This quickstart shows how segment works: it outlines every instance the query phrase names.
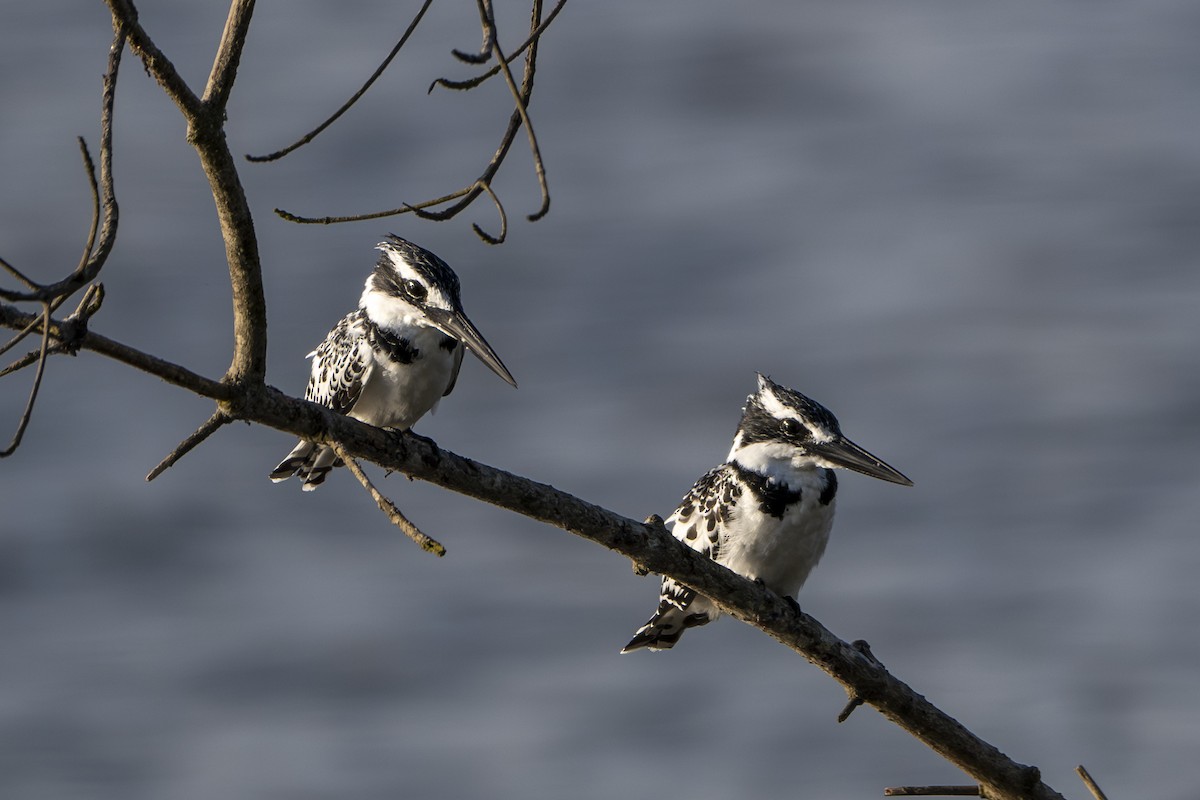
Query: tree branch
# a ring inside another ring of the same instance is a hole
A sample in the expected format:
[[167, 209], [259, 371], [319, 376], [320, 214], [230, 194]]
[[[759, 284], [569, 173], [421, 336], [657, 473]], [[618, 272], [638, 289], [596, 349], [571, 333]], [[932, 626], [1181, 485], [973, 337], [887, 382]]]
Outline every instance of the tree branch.
[[195, 431], [186, 438], [167, 456], [146, 475], [146, 482], [152, 481], [168, 469], [173, 466], [185, 455], [226, 424], [231, 421], [224, 413], [218, 410]]
[[[114, 22], [114, 38], [110, 47], [107, 70], [103, 78], [100, 147], [100, 177], [97, 183], [94, 164], [83, 138], [78, 139], [93, 200], [93, 211], [82, 257], [73, 272], [59, 281], [39, 286], [7, 262], [0, 259], [0, 264], [29, 288], [24, 292], [0, 289], [0, 298], [13, 302], [59, 303], [96, 278], [106, 261], [116, 240], [119, 218], [119, 209], [116, 201], [112, 169], [112, 127], [115, 93], [121, 58], [126, 38], [125, 30]], [[97, 223], [102, 214], [103, 220], [97, 244]]]
[[214, 61], [202, 101], [208, 108], [210, 113], [219, 113], [223, 115], [244, 47], [256, 0], [235, 0], [231, 5], [226, 24]]
[[[98, 353], [157, 377], [201, 396], [220, 401], [231, 399], [235, 393], [234, 386], [202, 376], [181, 366], [131, 347], [88, 330], [74, 320], [59, 321], [50, 319], [50, 336], [64, 345], [57, 352], [71, 352], [82, 349]], [[0, 326], [20, 330], [31, 324], [40, 325], [39, 316], [23, 312], [12, 305], [0, 303]], [[52, 355], [56, 348], [51, 348]]]
[[[334, 447], [352, 458], [359, 458], [560, 528], [623, 554], [644, 570], [671, 577], [712, 599], [727, 613], [758, 628], [797, 652], [842, 684], [850, 697], [858, 698], [975, 778], [993, 799], [1048, 800], [1062, 797], [1042, 783], [1037, 768], [1018, 764], [927, 701], [858, 648], [837, 638], [817, 621], [768, 590], [689, 549], [659, 526], [637, 522], [541, 483], [476, 462], [437, 447], [413, 434], [384, 431], [264, 385], [219, 383], [87, 331], [77, 339], [79, 346], [117, 359], [216, 401], [220, 412], [228, 418], [251, 422]], [[18, 329], [30, 323], [30, 317], [0, 303], [0, 325]], [[50, 334], [61, 340], [71, 335], [60, 323], [51, 322]]]
[[198, 114], [201, 110], [201, 101], [178, 73], [173, 64], [158, 48], [139, 22], [137, 9], [131, 0], [106, 0], [113, 18], [114, 29], [127, 32], [131, 49], [141, 60], [147, 71], [185, 114]]
[[368, 492], [391, 522], [425, 551], [441, 557], [447, 552], [444, 546], [424, 533], [402, 513], [396, 505], [376, 488], [354, 458], [349, 455], [339, 443], [335, 443], [332, 447], [345, 466]]
[[850, 644], [837, 638], [814, 619], [764, 588], [689, 549], [660, 527], [648, 526], [545, 485], [453, 454], [410, 434], [382, 431], [314, 404], [290, 398], [269, 387], [259, 391], [243, 391], [221, 406], [233, 417], [265, 425], [304, 438], [344, 448], [345, 453], [560, 528], [614, 550], [648, 571], [672, 577], [715, 601], [726, 612], [758, 628], [797, 652], [841, 683], [851, 695], [856, 696], [977, 780], [992, 798], [1047, 800], [1062, 797], [1042, 783], [1037, 768], [1018, 764], [962, 726]]
[[[105, 79], [100, 190], [104, 219], [94, 251], [95, 215], [85, 258], [72, 276], [49, 287], [38, 287], [11, 266], [8, 270], [31, 291], [5, 294], [8, 299], [42, 303], [40, 316], [0, 302], [0, 326], [27, 332], [40, 330], [43, 338], [36, 359], [40, 375], [50, 354], [85, 349], [100, 353], [217, 402], [216, 414], [163, 461], [168, 466], [228, 421], [241, 419], [334, 447], [349, 467], [359, 458], [568, 531], [630, 558], [638, 570], [670, 577], [712, 599], [723, 611], [756, 627], [796, 651], [842, 684], [852, 704], [868, 704], [979, 782], [980, 794], [995, 799], [1049, 800], [1062, 797], [1041, 782], [1039, 770], [1013, 761], [891, 675], [866, 647], [844, 643], [794, 604], [694, 551], [669, 535], [661, 523], [640, 523], [540, 483], [459, 456], [411, 434], [380, 430], [311, 402], [290, 397], [265, 384], [266, 320], [261, 271], [253, 221], [224, 132], [224, 106], [229, 98], [255, 0], [233, 0], [203, 101], [198, 99], [140, 25], [132, 0], [106, 0], [113, 16], [114, 38]], [[216, 381], [88, 330], [88, 318], [99, 305], [99, 289], [85, 297], [80, 310], [63, 322], [52, 318], [51, 305], [92, 279], [104, 263], [115, 239], [117, 212], [111, 174], [111, 118], [118, 63], [127, 36], [131, 48], [180, 109], [188, 123], [188, 137], [209, 180], [225, 244], [235, 310], [234, 358], [223, 380]], [[536, 161], [540, 161], [526, 111], [532, 89], [541, 0], [534, 0], [531, 40], [521, 88], [505, 73], [517, 105], [493, 161], [470, 187], [438, 201], [404, 208], [412, 210], [456, 198], [460, 202], [440, 214], [449, 217], [487, 191], [520, 126], [526, 125]], [[503, 67], [507, 62], [497, 46], [489, 1], [480, 0], [486, 46]], [[549, 200], [541, 172], [543, 195], [543, 214]], [[24, 431], [31, 401], [17, 433]]]
[[[529, 39], [523, 47], [528, 46], [522, 84], [518, 89], [497, 42], [497, 34], [489, 0], [477, 0], [485, 44], [497, 56], [497, 68], [503, 71], [514, 98], [515, 107], [498, 147], [481, 174], [468, 186], [436, 200], [404, 204], [397, 208], [363, 214], [319, 217], [301, 216], [280, 208], [274, 209], [277, 215], [288, 221], [304, 224], [329, 224], [369, 220], [411, 213], [428, 220], [443, 221], [451, 219], [468, 207], [486, 190], [499, 210], [502, 218], [502, 227], [506, 229], [506, 214], [500, 201], [491, 189], [492, 182], [507, 156], [517, 132], [523, 125], [526, 129], [542, 200], [539, 209], [527, 217], [531, 222], [542, 218], [549, 210], [550, 198], [540, 151], [527, 110], [532, 95], [537, 53], [537, 40], [544, 27], [541, 17], [542, 0], [533, 0]], [[473, 225], [476, 234], [488, 244], [498, 244], [504, 240], [504, 233], [497, 237], [486, 233], [477, 225]], [[478, 57], [455, 50], [455, 56], [469, 63], [477, 63]], [[437, 212], [423, 210], [455, 200], [454, 204]], [[561, 8], [561, 1], [555, 12]]]

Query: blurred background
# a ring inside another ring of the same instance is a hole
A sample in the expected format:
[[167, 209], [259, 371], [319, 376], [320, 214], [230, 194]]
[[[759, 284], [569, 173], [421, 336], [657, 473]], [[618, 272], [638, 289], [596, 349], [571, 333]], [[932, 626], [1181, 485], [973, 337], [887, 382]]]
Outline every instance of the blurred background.
[[[388, 230], [430, 247], [458, 270], [467, 311], [521, 382], [516, 392], [469, 358], [456, 391], [416, 428], [448, 449], [556, 486], [631, 517], [668, 513], [696, 478], [723, 458], [756, 369], [829, 405], [849, 436], [914, 478], [913, 490], [846, 475], [831, 547], [799, 601], [843, 639], [866, 638], [894, 674], [1072, 798], [1086, 795], [1071, 769], [1085, 763], [1111, 797], [1194, 798], [1198, 769], [1200, 390], [1200, 7], [1191, 2], [758, 2], [750, 9], [717, 2], [574, 2], [544, 39], [532, 109], [554, 201], [547, 219], [525, 222], [540, 202], [523, 138], [496, 183], [511, 218], [508, 244], [486, 247], [468, 227], [500, 228], [486, 201], [447, 225], [402, 218], [330, 227], [286, 224], [271, 209], [318, 215], [373, 211], [442, 195], [475, 179], [499, 141], [511, 104], [499, 80], [468, 94], [425, 90], [434, 78], [471, 76], [448, 52], [478, 47], [478, 13], [470, 2], [436, 4], [390, 72], [335, 128], [280, 163], [241, 167], [258, 226], [270, 314], [270, 383], [302, 394], [309, 351], [354, 303]], [[374, 469], [382, 489], [450, 552], [438, 561], [401, 536], [344, 471], [311, 496], [265, 477], [294, 442], [274, 431], [231, 425], [150, 485], [143, 475], [212, 412], [212, 405], [92, 353], [52, 361], [22, 450], [0, 465], [0, 790], [4, 798], [350, 798], [877, 797], [885, 785], [969, 781], [868, 708], [836, 725], [845, 694], [833, 681], [767, 637], [730, 619], [692, 633], [672, 653], [617, 655], [656, 604], [657, 582], [600, 547], [481, 503]], [[94, 330], [217, 378], [228, 365], [232, 339], [228, 279], [211, 199], [176, 110], [128, 54], [118, 88], [115, 167], [122, 223]], [[101, 3], [0, 7], [0, 255], [40, 280], [64, 275], [77, 262], [91, 208], [74, 136], [96, 143], [110, 19]], [[397, 40], [418, 4], [260, 3], [228, 116], [234, 152], [267, 153], [305, 133], [351, 94]], [[223, 3], [142, 2], [142, 22], [194, 87], [202, 86], [225, 19]], [[31, 373], [0, 387], [2, 437], [16, 427]], [[528, 7], [502, 3], [501, 43], [521, 42]]]

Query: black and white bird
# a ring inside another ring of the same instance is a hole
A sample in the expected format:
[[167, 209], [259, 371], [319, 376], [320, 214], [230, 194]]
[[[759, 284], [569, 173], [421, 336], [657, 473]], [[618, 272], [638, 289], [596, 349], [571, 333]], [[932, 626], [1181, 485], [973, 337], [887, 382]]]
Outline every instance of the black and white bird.
[[[834, 468], [847, 468], [875, 478], [907, 486], [913, 483], [898, 471], [844, 437], [832, 412], [804, 395], [781, 386], [760, 374], [757, 391], [748, 397], [727, 461], [700, 478], [667, 521], [675, 538], [731, 570], [763, 584], [781, 597], [793, 598], [824, 553], [832, 525], [838, 484]], [[673, 647], [686, 629], [712, 622], [721, 614], [713, 602], [669, 578], [663, 578], [658, 610], [622, 650], [623, 654], [641, 648], [661, 650]]]
[[[517, 385], [508, 369], [465, 314], [461, 305], [459, 280], [453, 270], [435, 254], [392, 234], [376, 246], [382, 254], [365, 284], [358, 309], [345, 316], [308, 357], [313, 360], [305, 398], [377, 427], [407, 430], [454, 389], [463, 358], [464, 346], [508, 384]], [[276, 483], [295, 475], [302, 479], [304, 492], [314, 490], [339, 462], [332, 448], [302, 439], [269, 476]]]

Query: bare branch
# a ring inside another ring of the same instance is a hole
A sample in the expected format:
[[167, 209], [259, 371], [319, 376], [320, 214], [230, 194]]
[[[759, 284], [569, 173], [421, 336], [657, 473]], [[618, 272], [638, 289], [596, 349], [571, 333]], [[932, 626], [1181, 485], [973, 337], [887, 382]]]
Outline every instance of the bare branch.
[[445, 203], [472, 193], [477, 195], [479, 191], [477, 184], [436, 199], [414, 204], [406, 204], [399, 208], [367, 214], [348, 216], [307, 217], [296, 215], [279, 208], [274, 208], [274, 213], [285, 220], [301, 224], [335, 224], [344, 222], [363, 221], [394, 216], [410, 212], [419, 214], [420, 210]]
[[[500, 72], [500, 66], [498, 64], [487, 71], [473, 78], [461, 81], [455, 81], [444, 78], [435, 79], [427, 91], [432, 92], [435, 87], [440, 86], [453, 90], [465, 91], [474, 88]], [[549, 15], [534, 30], [530, 35], [512, 54], [508, 55], [504, 63], [510, 63], [523, 54], [530, 45], [535, 43], [565, 5], [568, 0], [558, 0]]]
[[[115, 195], [112, 172], [112, 122], [116, 83], [125, 40], [125, 31], [117, 28], [109, 51], [108, 68], [103, 80], [100, 147], [101, 162], [99, 183], [97, 183], [94, 164], [83, 139], [79, 139], [84, 164], [93, 198], [93, 212], [83, 255], [75, 270], [65, 278], [52, 284], [40, 285], [30, 279], [6, 261], [0, 258], [0, 264], [29, 288], [29, 292], [16, 292], [0, 289], [0, 297], [11, 302], [51, 302], [56, 306], [98, 275], [115, 243], [119, 218], [119, 211]], [[96, 242], [97, 223], [102, 211], [103, 223], [98, 246]]]
[[816, 621], [773, 593], [686, 547], [664, 531], [624, 517], [546, 485], [502, 471], [437, 448], [416, 436], [386, 432], [312, 403], [292, 399], [269, 387], [254, 388], [245, 386], [221, 406], [229, 415], [324, 444], [343, 447], [345, 453], [561, 528], [620, 553], [652, 572], [668, 576], [713, 599], [722, 610], [765, 631], [849, 688], [889, 719], [980, 782], [989, 797], [1046, 800], [1062, 797], [1042, 783], [1038, 769], [1018, 764], [979, 738], [849, 644], [840, 640]]
[[[521, 87], [517, 87], [497, 42], [487, 0], [476, 0], [493, 29], [489, 37], [515, 101], [515, 108], [495, 153], [479, 177], [467, 187], [438, 199], [416, 203], [408, 203], [391, 210], [355, 215], [308, 217], [277, 208], [274, 212], [285, 220], [305, 224], [329, 224], [377, 219], [412, 212], [426, 219], [440, 221], [451, 219], [473, 203], [478, 196], [486, 191], [496, 200], [490, 189], [493, 179], [507, 156], [518, 130], [524, 125], [529, 139], [542, 198], [541, 207], [527, 218], [534, 222], [548, 213], [550, 199], [539, 147], [527, 113], [527, 107], [531, 97], [536, 66], [537, 40], [533, 34], [541, 27], [542, 0], [533, 0], [530, 41]], [[504, 235], [498, 238], [488, 235], [477, 225], [472, 225], [475, 232], [486, 242], [493, 244], [503, 241]], [[452, 205], [437, 212], [421, 211], [457, 199]]]
[[[389, 66], [413, 33], [433, 1], [425, 0], [399, 41], [375, 71], [354, 95], [321, 124], [292, 144], [284, 148], [268, 154], [259, 156], [246, 154], [245, 158], [252, 162], [264, 162], [277, 160], [313, 140], [347, 111], [364, 95]], [[283, 218], [292, 221], [302, 221], [286, 215], [276, 210]]]
[[42, 323], [43, 332], [38, 364], [31, 390], [24, 410], [8, 447], [0, 451], [0, 458], [5, 458], [13, 454], [19, 446], [30, 420], [40, 387], [46, 363], [49, 337], [50, 304], [44, 304]]
[[201, 101], [178, 73], [173, 64], [158, 48], [139, 22], [137, 9], [131, 0], [105, 0], [113, 17], [114, 30], [127, 32], [131, 49], [141, 60], [147, 71], [186, 115], [198, 115], [202, 112]]
[[[550, 200], [544, 165], [531, 121], [528, 115], [526, 105], [531, 94], [536, 57], [536, 44], [532, 45], [527, 59], [523, 86], [519, 90], [503, 57], [498, 42], [494, 41], [493, 45], [496, 52], [507, 83], [514, 98], [516, 109], [525, 128], [533, 159], [542, 199], [540, 210], [526, 217], [532, 222], [542, 218], [548, 212]], [[535, 0], [535, 4], [540, 5], [540, 0]]]
[[[230, 418], [249, 421], [340, 449], [343, 456], [363, 459], [566, 530], [618, 552], [650, 572], [668, 576], [714, 600], [723, 611], [758, 628], [805, 657], [883, 715], [979, 781], [989, 797], [1046, 800], [1062, 797], [1042, 783], [1038, 769], [1018, 764], [962, 726], [850, 644], [842, 641], [786, 600], [683, 545], [661, 527], [639, 523], [545, 485], [459, 456], [410, 434], [398, 434], [375, 428], [316, 404], [290, 397], [262, 384], [214, 382], [177, 366], [86, 331], [79, 339], [79, 346], [113, 357], [220, 402], [220, 410]], [[0, 303], [0, 325], [23, 328], [30, 322], [29, 316]], [[50, 320], [50, 336], [70, 339], [62, 325]]]
[[231, 5], [222, 37], [214, 61], [202, 100], [203, 104], [209, 108], [209, 113], [223, 114], [236, 74], [254, 10], [255, 0], [235, 0]]
[[1106, 796], [1083, 765], [1078, 765], [1075, 770], [1089, 791], [1096, 800], [1107, 800]]
[[911, 786], [889, 787], [884, 789], [884, 796], [982, 796], [980, 787], [975, 785], [932, 785], [928, 786]]
[[402, 513], [396, 505], [380, 492], [376, 488], [354, 458], [348, 454], [340, 444], [332, 443], [333, 450], [352, 474], [372, 496], [379, 508], [383, 511], [390, 521], [425, 551], [440, 557], [445, 556], [446, 550], [444, 546], [424, 533]]
[[[234, 386], [199, 375], [181, 366], [123, 344], [88, 330], [84, 330], [72, 320], [60, 321], [50, 319], [49, 331], [51, 337], [63, 343], [63, 347], [50, 349], [50, 354], [56, 352], [73, 352], [79, 349], [89, 350], [106, 356], [205, 397], [220, 401], [230, 399], [234, 394]], [[19, 330], [38, 320], [37, 316], [25, 313], [13, 306], [0, 303], [0, 326]]]
[[174, 465], [185, 455], [230, 421], [229, 417], [219, 410], [194, 432], [186, 438], [167, 456], [147, 474], [146, 481], [150, 482]]
[[[0, 258], [0, 267], [2, 267], [16, 278], [32, 291], [37, 291], [39, 286], [11, 264], [2, 258]], [[13, 300], [24, 299], [24, 296], [17, 293], [12, 293], [0, 288], [0, 297], [9, 300]]]
[[[95, 167], [84, 137], [77, 137], [88, 180], [93, 203], [92, 217], [87, 238], [76, 271], [78, 273], [83, 271], [93, 252], [102, 214], [100, 190], [96, 175]], [[108, 182], [111, 191], [111, 173]]]
[[477, 223], [472, 223], [472, 228], [479, 237], [489, 244], [500, 244], [505, 240], [507, 233], [507, 216], [503, 205], [489, 184], [484, 184], [483, 187], [494, 203], [497, 209], [501, 223], [501, 230], [498, 237], [493, 237], [485, 232]]
[[496, 29], [491, 0], [477, 0], [478, 9], [480, 13], [483, 41], [480, 51], [476, 54], [472, 54], [456, 49], [452, 50], [452, 54], [461, 61], [471, 64], [483, 64], [490, 58], [493, 53], [496, 37]]

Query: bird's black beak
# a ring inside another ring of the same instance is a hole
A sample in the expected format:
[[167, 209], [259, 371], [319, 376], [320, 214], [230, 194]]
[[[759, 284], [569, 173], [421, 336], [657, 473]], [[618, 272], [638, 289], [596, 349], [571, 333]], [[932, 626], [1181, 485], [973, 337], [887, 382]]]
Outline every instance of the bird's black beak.
[[851, 441], [843, 437], [839, 437], [830, 442], [815, 445], [812, 449], [819, 455], [833, 464], [847, 468], [868, 476], [906, 486], [912, 486], [913, 482], [897, 470]]
[[458, 339], [488, 367], [501, 378], [515, 388], [518, 384], [498, 356], [482, 335], [462, 312], [449, 311], [434, 307], [427, 307], [424, 312], [436, 326], [445, 333]]

